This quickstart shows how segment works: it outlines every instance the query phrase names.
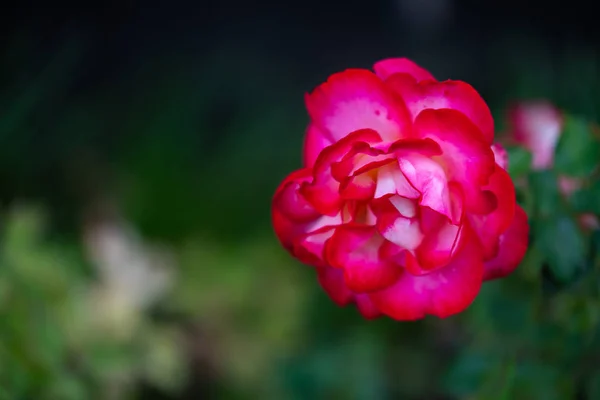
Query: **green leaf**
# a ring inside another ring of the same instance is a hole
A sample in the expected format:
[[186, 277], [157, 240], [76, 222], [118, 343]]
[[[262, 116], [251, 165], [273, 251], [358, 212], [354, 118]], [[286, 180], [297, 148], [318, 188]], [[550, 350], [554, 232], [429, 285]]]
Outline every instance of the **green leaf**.
[[537, 220], [535, 228], [535, 236], [542, 253], [545, 254], [545, 260], [548, 264], [554, 276], [559, 280], [563, 282], [568, 282], [576, 273], [584, 268], [586, 263], [587, 246], [587, 242], [581, 231], [573, 219], [568, 216], [559, 214], [553, 218]]
[[557, 183], [556, 175], [551, 171], [537, 171], [530, 174], [529, 181], [533, 195], [533, 203], [537, 218], [544, 217], [551, 217], [557, 213], [561, 208], [561, 197]]
[[572, 379], [566, 378], [556, 366], [551, 364], [549, 365], [540, 363], [530, 360], [519, 362], [516, 373], [518, 378], [517, 386], [513, 398], [518, 399], [534, 399], [555, 400], [573, 398], [572, 393]]
[[444, 385], [445, 389], [452, 394], [461, 398], [476, 394], [484, 382], [488, 379], [491, 374], [495, 373], [495, 367], [499, 365], [499, 361], [491, 355], [478, 351], [471, 350], [461, 353], [455, 362], [448, 371], [444, 379]]
[[600, 371], [595, 371], [591, 376], [588, 381], [587, 386], [587, 394], [589, 399], [591, 400], [600, 399]]
[[503, 376], [503, 384], [498, 397], [499, 400], [508, 400], [513, 397], [512, 394], [514, 388], [516, 375], [516, 363], [514, 359], [511, 359], [506, 362], [505, 370]]
[[600, 214], [600, 202], [597, 200], [600, 199], [600, 180], [595, 179], [590, 186], [584, 187], [574, 192], [570, 197], [570, 204], [574, 212], [581, 213], [590, 212], [596, 214]]
[[513, 178], [525, 175], [530, 171], [531, 166], [532, 156], [530, 152], [523, 147], [515, 147], [507, 147], [506, 150], [508, 154], [509, 159], [508, 168], [509, 173]]
[[85, 384], [82, 380], [68, 372], [60, 371], [54, 378], [52, 382], [48, 386], [47, 392], [50, 398], [54, 398], [68, 400], [83, 400], [89, 397], [88, 388], [85, 387]]
[[598, 164], [598, 155], [600, 151], [600, 143], [594, 136], [589, 122], [581, 118], [571, 116], [567, 116], [565, 122], [563, 130], [555, 151], [555, 169], [559, 172], [571, 176], [579, 177], [589, 175]]

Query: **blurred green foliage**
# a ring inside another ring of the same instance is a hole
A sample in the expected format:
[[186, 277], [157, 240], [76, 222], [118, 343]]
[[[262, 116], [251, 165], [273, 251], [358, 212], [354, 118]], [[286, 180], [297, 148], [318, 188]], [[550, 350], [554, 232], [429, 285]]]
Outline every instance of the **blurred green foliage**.
[[0, 326], [0, 385], [9, 398], [69, 399], [108, 398], [121, 397], [131, 389], [133, 379], [146, 376], [158, 385], [172, 389], [180, 385], [184, 370], [178, 334], [173, 327], [158, 324], [129, 310], [126, 303], [112, 303], [119, 295], [93, 281], [79, 247], [74, 243], [47, 242], [44, 238], [44, 214], [38, 207], [22, 206], [10, 211], [3, 223], [3, 238], [0, 274], [0, 309], [3, 317]]
[[[407, 324], [384, 319], [364, 321], [352, 307], [338, 308], [321, 292], [312, 270], [295, 262], [280, 247], [270, 230], [270, 198], [277, 184], [288, 172], [300, 166], [300, 151], [305, 121], [301, 93], [311, 88], [298, 87], [265, 59], [229, 49], [202, 60], [172, 59], [147, 63], [131, 80], [128, 76], [86, 96], [67, 97], [69, 81], [83, 51], [79, 43], [67, 43], [44, 68], [29, 67], [33, 77], [12, 81], [0, 99], [0, 191], [2, 202], [0, 276], [0, 399], [234, 398], [447, 399], [600, 399], [600, 233], [596, 227], [580, 223], [583, 213], [600, 214], [600, 181], [596, 175], [599, 151], [595, 128], [600, 93], [599, 80], [582, 81], [597, 71], [589, 54], [579, 53], [555, 71], [543, 68], [547, 54], [531, 53], [528, 64], [508, 65], [489, 101], [498, 116], [509, 100], [542, 96], [558, 103], [570, 113], [551, 171], [530, 171], [531, 155], [521, 148], [509, 148], [510, 172], [518, 185], [518, 199], [531, 218], [531, 247], [521, 266], [509, 278], [486, 284], [472, 306], [462, 314], [443, 320], [431, 318]], [[113, 212], [133, 226], [141, 245], [117, 223], [118, 234], [107, 238], [109, 245], [95, 250], [85, 233], [98, 231], [103, 221], [114, 222]], [[173, 284], [148, 295], [151, 279], [145, 263], [158, 260], [154, 248], [163, 249], [173, 261], [162, 266], [173, 276]], [[19, 39], [4, 68], [11, 73], [26, 65], [27, 35]], [[581, 178], [582, 186], [569, 196], [560, 193], [560, 175]], [[246, 76], [236, 76], [232, 54], [243, 60]], [[136, 265], [141, 275], [118, 275]], [[563, 81], [581, 83], [563, 87]]]

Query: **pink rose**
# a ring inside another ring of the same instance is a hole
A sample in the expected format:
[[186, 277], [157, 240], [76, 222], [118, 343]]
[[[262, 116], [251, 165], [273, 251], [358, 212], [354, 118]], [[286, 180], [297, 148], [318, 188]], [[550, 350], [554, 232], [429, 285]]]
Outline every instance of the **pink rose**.
[[[509, 131], [508, 135], [510, 140], [526, 148], [532, 154], [532, 170], [544, 170], [551, 169], [554, 164], [554, 157], [557, 145], [564, 127], [564, 117], [562, 112], [550, 102], [543, 100], [522, 102], [512, 106], [508, 112]], [[583, 186], [582, 179], [561, 175], [558, 178], [558, 184], [562, 194], [568, 197]], [[580, 224], [584, 229], [596, 229], [599, 224], [595, 214], [583, 214], [577, 217]]]
[[548, 169], [553, 165], [555, 149], [559, 139], [563, 126], [563, 117], [561, 112], [549, 102], [543, 101], [534, 101], [536, 102], [522, 103], [513, 106], [508, 112], [510, 127], [510, 136], [514, 141], [528, 149], [532, 155], [532, 168], [536, 170]]
[[292, 173], [280, 184], [273, 199], [272, 214], [275, 231], [283, 246], [299, 260], [316, 268], [321, 286], [339, 306], [354, 301], [364, 317], [371, 318], [384, 314], [398, 320], [415, 320], [428, 314], [444, 317], [463, 311], [476, 297], [483, 281], [505, 276], [515, 269], [527, 250], [529, 229], [525, 212], [516, 204], [514, 186], [505, 169], [506, 161], [499, 146], [492, 148], [494, 136], [493, 120], [487, 105], [473, 87], [461, 81], [437, 81], [429, 72], [407, 59], [386, 59], [375, 64], [374, 70], [350, 69], [333, 75], [305, 98], [311, 121], [307, 129], [304, 148], [304, 167]]

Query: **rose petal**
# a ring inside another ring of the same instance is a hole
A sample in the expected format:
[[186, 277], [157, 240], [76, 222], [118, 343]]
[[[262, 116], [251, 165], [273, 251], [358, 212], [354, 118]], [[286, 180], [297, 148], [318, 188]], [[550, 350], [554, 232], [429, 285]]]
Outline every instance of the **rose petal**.
[[385, 82], [394, 90], [401, 95], [414, 121], [423, 110], [430, 109], [453, 109], [462, 113], [475, 125], [487, 144], [491, 146], [494, 136], [494, 122], [490, 111], [486, 103], [472, 86], [464, 82], [448, 80], [443, 82], [425, 81], [417, 83], [415, 79], [406, 74], [400, 73], [389, 77]]
[[500, 144], [498, 143], [494, 143], [491, 147], [492, 150], [494, 154], [495, 162], [502, 168], [506, 170], [508, 167], [508, 160], [509, 162], [508, 154], [504, 147]]
[[366, 144], [379, 142], [381, 139], [378, 133], [369, 129], [363, 129], [350, 134], [322, 151], [316, 161], [313, 170], [314, 181], [310, 182], [304, 182], [299, 189], [299, 193], [317, 210], [321, 213], [327, 215], [334, 215], [338, 213], [343, 202], [339, 192], [340, 186], [339, 182], [333, 177], [332, 166], [343, 158], [353, 147], [357, 142], [364, 142]]
[[359, 175], [347, 178], [340, 186], [340, 198], [347, 200], [367, 200], [373, 197], [376, 186], [375, 180], [367, 172]]
[[369, 294], [375, 305], [385, 314], [397, 320], [414, 320], [422, 318], [429, 314], [443, 318], [462, 311], [470, 305], [478, 293], [481, 286], [483, 274], [483, 266], [477, 241], [472, 238], [472, 234], [467, 226], [465, 234], [465, 243], [450, 263], [445, 267], [422, 276], [414, 276], [407, 272], [403, 273], [394, 285], [386, 289]]
[[498, 165], [496, 165], [495, 171], [490, 178], [489, 184], [484, 188], [495, 194], [498, 200], [496, 209], [488, 215], [470, 215], [472, 226], [479, 238], [483, 247], [484, 259], [489, 259], [495, 256], [498, 250], [498, 237], [509, 227], [513, 220], [516, 206], [515, 189], [512, 180], [506, 171]]
[[374, 304], [368, 295], [362, 294], [355, 295], [355, 300], [357, 307], [359, 311], [363, 317], [369, 320], [374, 319], [381, 316], [381, 313]]
[[438, 144], [429, 139], [424, 140], [404, 139], [390, 144], [385, 151], [377, 147], [381, 143], [377, 143], [372, 146], [364, 142], [354, 142], [352, 147], [341, 160], [332, 164], [331, 171], [333, 178], [341, 182], [339, 191], [341, 199], [350, 200], [366, 200], [396, 193], [405, 197], [416, 198], [421, 195], [407, 180], [398, 167], [397, 158], [407, 154], [418, 153], [422, 155], [432, 156], [441, 154], [441, 150]]
[[444, 166], [449, 179], [458, 182], [464, 192], [466, 206], [468, 211], [480, 213], [488, 213], [496, 206], [495, 199], [493, 195], [481, 191], [481, 187], [487, 184], [490, 176], [494, 172], [495, 164], [494, 155], [489, 145], [479, 134], [478, 129], [465, 115], [458, 111], [446, 109], [433, 110], [429, 109], [421, 112], [416, 119], [414, 126], [415, 135], [420, 138], [429, 138], [438, 143], [444, 153], [438, 158]]
[[429, 157], [441, 154], [441, 149], [439, 145], [432, 140], [428, 139], [424, 140], [406, 139], [402, 139], [391, 144], [387, 150], [389, 154], [393, 154], [395, 162], [387, 162], [378, 166], [376, 185], [376, 190], [373, 198], [377, 199], [388, 195], [395, 194], [412, 199], [417, 198], [422, 194], [408, 181], [404, 173], [400, 170], [397, 159], [406, 159], [407, 156], [416, 155], [417, 158], [422, 157]]
[[275, 233], [283, 247], [302, 262], [314, 266], [323, 264], [323, 250], [324, 242], [334, 233], [328, 231], [340, 225], [343, 221], [341, 212], [331, 216], [319, 214], [304, 200], [298, 190], [299, 186], [311, 179], [311, 169], [303, 169], [294, 172], [287, 177], [277, 189], [273, 199], [272, 210], [272, 220]]
[[402, 271], [401, 267], [393, 262], [380, 256], [380, 248], [384, 242], [383, 238], [379, 235], [374, 227], [348, 224], [338, 228], [328, 241], [325, 248], [325, 257], [332, 267], [343, 268], [346, 285], [354, 292], [361, 293], [369, 292], [387, 287], [394, 282]]
[[416, 207], [414, 201], [396, 195], [381, 202], [377, 210], [377, 228], [380, 234], [387, 240], [402, 249], [413, 250], [419, 246], [423, 239], [423, 234], [417, 217], [416, 219]]
[[328, 265], [324, 260], [324, 249], [326, 241], [332, 236], [335, 230], [335, 227], [328, 227], [315, 232], [311, 232], [305, 235], [300, 236], [294, 241], [292, 254], [301, 262], [308, 265], [318, 267]]
[[387, 154], [383, 151], [376, 148], [372, 147], [373, 141], [369, 143], [362, 141], [354, 142], [349, 151], [343, 156], [341, 160], [333, 163], [331, 167], [332, 175], [335, 179], [341, 182], [349, 176], [355, 176], [361, 174], [379, 166], [393, 161], [393, 156]]
[[340, 306], [347, 305], [354, 300], [360, 313], [367, 319], [373, 319], [378, 317], [382, 314], [376, 307], [368, 295], [362, 294], [355, 294], [347, 287], [344, 281], [344, 276], [341, 270], [329, 267], [320, 267], [318, 270], [318, 280], [324, 290], [334, 302]]
[[381, 78], [385, 79], [396, 73], [405, 73], [410, 75], [418, 81], [427, 80], [435, 80], [434, 76], [430, 72], [416, 64], [416, 63], [406, 58], [388, 58], [375, 63], [374, 68], [375, 73]]
[[459, 249], [461, 242], [463, 225], [457, 225], [450, 222], [444, 215], [427, 213], [423, 209], [422, 217], [426, 215], [429, 220], [427, 223], [421, 223], [422, 230], [424, 231], [424, 238], [415, 252], [416, 259], [420, 267], [425, 270], [431, 270], [448, 264]]
[[484, 280], [490, 280], [503, 277], [513, 272], [520, 263], [525, 255], [527, 250], [529, 238], [529, 228], [527, 215], [521, 207], [517, 206], [515, 211], [513, 220], [510, 226], [499, 238], [499, 249], [495, 258], [485, 263], [485, 269]]
[[327, 81], [318, 87], [310, 94], [306, 96], [306, 106], [313, 122], [322, 130], [329, 133], [334, 140], [339, 140], [350, 133], [360, 129], [375, 129], [384, 140], [393, 141], [409, 134], [411, 118], [401, 98], [396, 95], [374, 74], [368, 70], [350, 69], [332, 75]]
[[397, 161], [395, 163], [383, 166], [379, 168], [377, 174], [376, 189], [374, 194], [374, 198], [377, 199], [390, 195], [398, 194], [399, 195], [406, 198], [415, 199], [422, 195], [413, 187], [399, 168]]
[[307, 130], [303, 146], [303, 156], [304, 166], [308, 168], [313, 167], [318, 156], [323, 149], [333, 144], [333, 140], [329, 137], [313, 124], [310, 124]]
[[304, 169], [294, 173], [289, 177], [284, 182], [277, 190], [272, 202], [272, 207], [276, 208], [288, 218], [293, 221], [302, 222], [313, 220], [321, 216], [308, 201], [300, 194], [299, 189], [302, 183], [312, 179], [307, 174], [308, 170]]
[[440, 145], [431, 139], [420, 139], [411, 138], [407, 139], [401, 139], [391, 144], [388, 149], [388, 153], [393, 153], [398, 157], [410, 154], [417, 153], [424, 156], [431, 157], [441, 155], [442, 151]]
[[452, 214], [453, 209], [451, 204], [450, 193], [446, 174], [441, 165], [430, 158], [417, 154], [414, 154], [404, 157], [398, 160], [399, 167], [403, 174], [414, 188], [416, 188], [422, 195], [420, 202], [421, 206], [428, 207], [446, 216], [453, 221], [458, 221], [460, 216]]
[[320, 216], [309, 209], [303, 199], [296, 193], [289, 193], [303, 183], [312, 179], [312, 170], [305, 168], [291, 173], [284, 179], [277, 189], [273, 198], [272, 207], [272, 220], [275, 233], [279, 240], [286, 249], [291, 250], [294, 239], [305, 233], [303, 223], [298, 223], [297, 221], [309, 222], [317, 219]]
[[343, 273], [341, 270], [326, 266], [318, 268], [318, 280], [322, 287], [334, 302], [340, 306], [346, 305], [352, 301], [353, 297], [353, 293], [346, 285], [344, 281]]
[[305, 223], [299, 223], [288, 219], [281, 213], [274, 209], [273, 214], [273, 218], [276, 235], [285, 248], [295, 257], [300, 261], [311, 266], [318, 266], [324, 264], [323, 257], [323, 248], [325, 241], [333, 234], [333, 229], [342, 223], [341, 213], [334, 217], [326, 216], [322, 216], [312, 221]]

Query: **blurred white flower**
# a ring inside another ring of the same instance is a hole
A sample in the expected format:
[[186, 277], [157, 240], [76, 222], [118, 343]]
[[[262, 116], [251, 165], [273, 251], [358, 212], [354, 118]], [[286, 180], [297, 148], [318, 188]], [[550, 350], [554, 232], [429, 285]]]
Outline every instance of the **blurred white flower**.
[[143, 318], [143, 312], [160, 299], [174, 285], [174, 258], [169, 251], [146, 243], [132, 225], [119, 216], [110, 205], [94, 216], [88, 213], [84, 227], [84, 242], [88, 257], [97, 272], [97, 282], [88, 290], [89, 302], [84, 310], [92, 320], [91, 325], [106, 333], [125, 339], [133, 335]]
[[105, 220], [91, 224], [86, 227], [85, 242], [91, 260], [97, 269], [101, 284], [110, 289], [111, 292], [136, 309], [144, 309], [153, 303], [169, 288], [173, 281], [172, 268], [173, 261], [171, 255], [165, 250], [161, 250], [144, 244], [141, 238], [131, 225], [125, 221], [116, 220]]

